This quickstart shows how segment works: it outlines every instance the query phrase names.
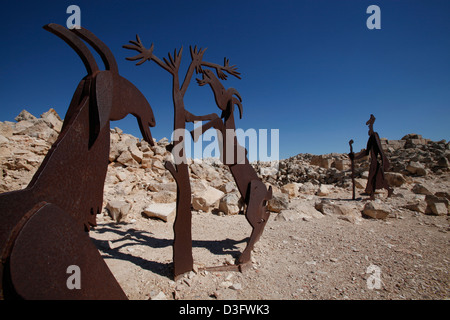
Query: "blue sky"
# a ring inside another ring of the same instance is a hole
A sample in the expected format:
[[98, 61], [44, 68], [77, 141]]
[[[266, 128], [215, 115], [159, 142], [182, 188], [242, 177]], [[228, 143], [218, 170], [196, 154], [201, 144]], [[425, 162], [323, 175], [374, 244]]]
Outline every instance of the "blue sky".
[[[0, 53], [0, 121], [12, 121], [23, 108], [38, 116], [52, 106], [62, 117], [66, 112], [76, 86], [86, 73], [80, 59], [62, 40], [42, 29], [43, 25], [53, 22], [65, 25], [68, 17], [66, 10], [69, 5], [76, 4], [81, 8], [81, 24], [93, 32], [110, 47], [117, 59], [121, 75], [135, 84], [147, 98], [153, 109], [158, 125], [151, 130], [155, 138], [169, 137], [173, 129], [173, 111], [170, 75], [152, 62], [138, 67], [124, 59], [136, 52], [121, 48], [138, 33], [145, 45], [155, 44], [154, 53], [161, 59], [176, 48], [184, 47], [181, 78], [190, 62], [189, 45], [208, 47], [203, 60], [219, 63], [227, 56], [243, 75], [241, 80], [229, 78], [223, 85], [236, 88], [243, 98], [244, 117], [237, 120], [237, 127], [244, 129], [280, 129], [280, 159], [302, 153], [323, 154], [333, 152], [348, 152], [348, 141], [353, 138], [355, 151], [364, 147], [368, 138], [366, 122], [372, 112], [376, 118], [374, 128], [383, 138], [398, 139], [409, 133], [417, 133], [434, 140], [449, 139], [450, 73], [450, 0], [397, 0], [393, 1], [357, 0], [327, 1], [323, 0], [263, 1], [136, 1], [99, 0], [93, 1], [3, 1], [0, 10], [2, 49]], [[198, 87], [193, 78], [185, 98], [186, 109], [197, 115], [218, 112], [209, 87]], [[367, 7], [374, 4], [381, 8], [381, 30], [370, 30], [366, 27]], [[110, 124], [141, 138], [136, 120], [130, 115], [124, 120]]]

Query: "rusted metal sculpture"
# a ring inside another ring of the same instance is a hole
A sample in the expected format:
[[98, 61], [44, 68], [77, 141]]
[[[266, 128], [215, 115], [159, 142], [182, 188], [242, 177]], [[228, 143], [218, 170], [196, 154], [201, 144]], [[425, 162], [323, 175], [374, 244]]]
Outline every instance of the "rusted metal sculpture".
[[[144, 96], [134, 85], [119, 75], [116, 60], [108, 47], [93, 34], [84, 28], [69, 30], [57, 24], [49, 24], [43, 28], [64, 40], [81, 57], [88, 74], [79, 83], [66, 114], [60, 134], [27, 187], [22, 190], [0, 194], [0, 251], [1, 255], [0, 284], [2, 298], [41, 299], [126, 299], [126, 296], [89, 237], [87, 231], [96, 224], [96, 214], [101, 212], [103, 197], [103, 188], [109, 161], [110, 133], [110, 121], [122, 119], [129, 114], [136, 116], [144, 139], [153, 146], [153, 141], [149, 128], [155, 125], [152, 109]], [[81, 289], [69, 289], [66, 282], [69, 276], [67, 269], [71, 265], [79, 266]], [[100, 71], [92, 54], [82, 39], [91, 45], [103, 60], [106, 70]]]
[[[126, 59], [133, 61], [140, 60], [136, 65], [140, 65], [147, 61], [152, 61], [171, 74], [173, 79], [174, 128], [175, 134], [171, 150], [176, 151], [174, 155], [176, 161], [175, 165], [169, 162], [165, 162], [166, 169], [170, 171], [177, 184], [177, 212], [174, 224], [174, 237], [173, 252], [174, 274], [175, 278], [193, 269], [191, 225], [191, 191], [188, 168], [184, 151], [184, 134], [186, 122], [203, 121], [211, 120], [211, 125], [215, 125], [217, 120], [223, 125], [218, 115], [214, 113], [202, 116], [195, 116], [185, 109], [183, 99], [194, 72], [198, 73], [208, 72], [201, 67], [207, 67], [215, 69], [220, 79], [227, 79], [226, 73], [240, 78], [235, 66], [229, 66], [229, 62], [226, 58], [223, 65], [202, 61], [205, 50], [190, 47], [191, 61], [183, 82], [180, 87], [179, 70], [182, 53], [182, 48], [172, 56], [169, 52], [169, 60], [165, 59], [161, 60], [153, 54], [154, 44], [147, 50], [143, 45], [138, 35], [135, 41], [130, 41], [131, 44], [124, 45], [124, 48], [137, 51], [138, 55]], [[257, 182], [258, 178], [255, 172], [244, 168], [251, 168], [247, 161], [243, 166], [236, 166], [234, 174], [241, 176], [238, 185], [250, 208], [247, 218], [254, 228], [250, 242], [239, 261], [247, 263], [250, 259], [250, 251], [262, 232], [268, 217], [266, 211], [261, 209], [263, 198], [267, 198], [267, 191], [262, 183]], [[231, 110], [226, 105], [229, 101], [239, 102], [232, 96], [236, 91], [227, 91], [224, 97], [216, 96], [216, 101], [220, 101], [220, 106], [225, 113]], [[231, 113], [228, 124], [234, 129], [234, 121]], [[250, 180], [254, 182], [250, 186]], [[259, 197], [261, 201], [255, 201]], [[248, 197], [251, 192], [252, 196]]]
[[[354, 164], [354, 160], [352, 156], [351, 159], [351, 170], [352, 188], [352, 200], [355, 200], [355, 181]], [[352, 144], [355, 142], [351, 139], [349, 142], [350, 150], [350, 154], [353, 154], [353, 149]]]
[[390, 166], [389, 160], [384, 153], [378, 133], [373, 131], [373, 125], [375, 121], [375, 118], [372, 113], [369, 120], [365, 124], [369, 126], [369, 138], [367, 143], [367, 147], [355, 155], [352, 151], [349, 155], [351, 160], [355, 160], [360, 159], [370, 154], [370, 163], [369, 174], [365, 192], [369, 195], [371, 200], [375, 199], [375, 189], [385, 188], [388, 192], [388, 197], [392, 196], [393, 190], [389, 185], [384, 173]]
[[235, 133], [234, 106], [238, 105], [240, 117], [241, 119], [243, 112], [240, 93], [234, 88], [225, 89], [219, 80], [211, 70], [206, 69], [202, 71], [203, 75], [202, 79], [197, 79], [198, 84], [201, 86], [208, 84], [211, 88], [214, 94], [216, 104], [222, 112], [221, 117], [212, 120], [191, 132], [195, 142], [202, 133], [211, 128], [221, 131], [222, 141], [221, 156], [223, 163], [228, 166], [234, 178], [239, 191], [247, 206], [245, 215], [252, 228], [252, 233], [245, 249], [237, 261], [240, 268], [244, 267], [251, 260], [251, 252], [255, 244], [259, 239], [269, 218], [270, 214], [267, 208], [267, 201], [272, 198], [272, 191], [271, 186], [268, 190], [248, 161], [247, 154], [247, 150], [239, 144]]

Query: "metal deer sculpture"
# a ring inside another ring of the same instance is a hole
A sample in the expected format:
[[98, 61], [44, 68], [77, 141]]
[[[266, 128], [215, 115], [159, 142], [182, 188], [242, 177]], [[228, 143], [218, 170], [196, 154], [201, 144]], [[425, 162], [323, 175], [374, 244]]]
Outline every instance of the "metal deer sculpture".
[[348, 154], [352, 161], [360, 159], [370, 154], [370, 163], [369, 174], [365, 192], [369, 195], [371, 200], [375, 199], [375, 189], [385, 188], [388, 192], [388, 197], [392, 196], [393, 190], [389, 185], [384, 173], [389, 169], [390, 165], [389, 161], [382, 148], [380, 139], [378, 133], [373, 130], [373, 125], [375, 121], [375, 118], [372, 113], [369, 120], [365, 123], [369, 128], [368, 132], [369, 136], [366, 149], [364, 149], [355, 155], [352, 151]]
[[[66, 114], [60, 134], [27, 187], [22, 190], [0, 194], [0, 252], [1, 256], [0, 277], [1, 298], [30, 299], [127, 299], [124, 293], [86, 232], [96, 224], [96, 216], [102, 209], [103, 189], [109, 161], [110, 133], [110, 121], [122, 119], [129, 114], [136, 116], [143, 138], [153, 146], [153, 140], [149, 128], [155, 125], [152, 109], [143, 94], [131, 83], [119, 75], [117, 63], [109, 48], [91, 32], [83, 28], [70, 30], [56, 24], [50, 24], [43, 27], [65, 41], [81, 58], [88, 73], [79, 83]], [[101, 71], [82, 38], [100, 55], [106, 70]], [[71, 270], [80, 278], [79, 289], [70, 285]]]
[[[252, 232], [246, 247], [241, 255], [238, 259], [238, 265], [240, 269], [250, 262], [252, 249], [262, 234], [270, 215], [267, 206], [267, 201], [272, 198], [272, 191], [271, 186], [268, 190], [265, 185], [258, 176], [255, 170], [250, 164], [246, 155], [248, 151], [238, 143], [235, 133], [234, 106], [237, 105], [239, 109], [239, 113], [241, 118], [243, 113], [240, 94], [233, 88], [225, 89], [212, 70], [204, 69], [202, 79], [197, 79], [199, 86], [209, 85], [214, 93], [215, 101], [222, 113], [220, 118], [218, 117], [190, 132], [196, 141], [200, 135], [210, 128], [214, 128], [221, 132], [222, 139], [222, 160], [229, 168], [235, 180], [239, 191], [247, 206], [246, 213], [246, 218], [252, 227]], [[228, 64], [227, 59], [224, 64]]]

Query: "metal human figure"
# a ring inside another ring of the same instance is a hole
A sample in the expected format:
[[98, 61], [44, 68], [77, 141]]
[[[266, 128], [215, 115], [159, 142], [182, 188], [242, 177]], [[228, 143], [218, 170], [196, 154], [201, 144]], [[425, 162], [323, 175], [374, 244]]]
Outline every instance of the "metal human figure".
[[[75, 92], [65, 117], [61, 132], [26, 189], [0, 194], [0, 298], [37, 299], [126, 299], [126, 296], [86, 232], [96, 224], [96, 216], [102, 209], [104, 184], [109, 161], [110, 139], [110, 121], [122, 119], [130, 113], [136, 116], [142, 135], [147, 142], [154, 145], [149, 128], [156, 125], [151, 107], [141, 92], [127, 80], [119, 75], [116, 60], [108, 47], [93, 34], [84, 28], [69, 30], [57, 24], [50, 24], [43, 27], [63, 40], [81, 57], [88, 74], [81, 80]], [[81, 288], [73, 290], [66, 283], [71, 275], [66, 272], [70, 266], [77, 266], [80, 271]], [[106, 70], [100, 70], [91, 52], [81, 39], [85, 40], [102, 58]]]
[[365, 192], [369, 195], [371, 200], [375, 199], [375, 189], [385, 188], [388, 192], [388, 197], [392, 196], [393, 190], [389, 185], [384, 173], [389, 169], [390, 165], [389, 161], [383, 151], [378, 133], [373, 131], [373, 125], [375, 121], [375, 118], [372, 113], [369, 120], [365, 124], [369, 126], [369, 132], [368, 130], [369, 137], [366, 148], [356, 154], [352, 152], [348, 154], [351, 160], [358, 160], [370, 154], [370, 163], [369, 174]]

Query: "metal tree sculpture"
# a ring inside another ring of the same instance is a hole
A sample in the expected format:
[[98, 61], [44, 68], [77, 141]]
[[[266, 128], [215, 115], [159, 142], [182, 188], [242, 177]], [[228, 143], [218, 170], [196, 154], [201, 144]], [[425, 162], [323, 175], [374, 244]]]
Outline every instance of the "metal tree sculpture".
[[375, 121], [375, 118], [372, 113], [369, 120], [365, 123], [370, 127], [368, 132], [369, 136], [366, 149], [356, 154], [350, 152], [349, 156], [352, 161], [355, 160], [360, 159], [370, 154], [370, 163], [369, 174], [365, 192], [369, 195], [371, 200], [375, 200], [375, 190], [377, 189], [384, 188], [388, 190], [388, 198], [392, 195], [393, 191], [385, 177], [385, 171], [389, 169], [390, 165], [389, 161], [383, 151], [378, 133], [373, 131], [373, 125]]
[[141, 65], [147, 61], [152, 61], [172, 75], [172, 94], [174, 109], [174, 132], [180, 134], [175, 134], [172, 149], [180, 152], [174, 153], [175, 165], [170, 162], [165, 162], [165, 168], [171, 173], [175, 180], [177, 185], [177, 194], [176, 217], [174, 224], [174, 233], [173, 254], [174, 274], [175, 278], [193, 269], [192, 244], [192, 239], [191, 190], [188, 165], [184, 149], [184, 140], [185, 122], [196, 121], [211, 120], [219, 117], [215, 114], [211, 114], [203, 116], [195, 116], [185, 109], [184, 101], [184, 97], [194, 72], [200, 72], [203, 66], [215, 68], [221, 77], [225, 77], [225, 72], [238, 76], [239, 74], [234, 66], [229, 66], [227, 62], [224, 66], [213, 63], [202, 61], [206, 49], [199, 49], [190, 47], [191, 62], [184, 78], [183, 82], [180, 87], [179, 67], [181, 62], [183, 47], [179, 51], [175, 50], [173, 56], [169, 52], [168, 59], [164, 58], [163, 61], [153, 54], [154, 44], [148, 49], [144, 47], [139, 36], [136, 36], [136, 41], [130, 41], [131, 44], [123, 45], [124, 48], [137, 51], [139, 54], [133, 57], [127, 58], [127, 60], [134, 61], [140, 60], [136, 65]]
[[[119, 120], [130, 114], [136, 115], [144, 140], [153, 145], [149, 126], [155, 125], [152, 109], [144, 96], [134, 85], [119, 75], [116, 60], [107, 46], [88, 30], [82, 28], [70, 30], [56, 24], [49, 24], [43, 28], [64, 40], [81, 57], [88, 74], [80, 82], [75, 92], [65, 117], [61, 132], [27, 187], [22, 190], [0, 194], [0, 252], [1, 256], [0, 285], [2, 298], [43, 299], [126, 299], [126, 296], [90, 239], [86, 231], [96, 224], [96, 214], [101, 212], [103, 197], [103, 188], [109, 161], [110, 135], [110, 120]], [[70, 290], [67, 285], [67, 268], [74, 265], [80, 268], [81, 288]], [[92, 54], [81, 38], [91, 45], [103, 60], [106, 70], [100, 71]]]

